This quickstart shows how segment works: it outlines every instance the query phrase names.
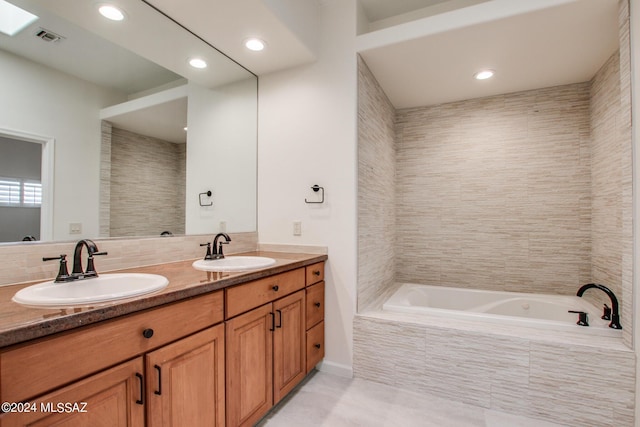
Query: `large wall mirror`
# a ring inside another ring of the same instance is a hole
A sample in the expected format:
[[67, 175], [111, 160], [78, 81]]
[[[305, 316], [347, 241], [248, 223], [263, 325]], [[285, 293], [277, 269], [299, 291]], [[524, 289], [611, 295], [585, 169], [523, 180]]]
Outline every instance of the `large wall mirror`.
[[[257, 111], [257, 77], [153, 7], [153, 1], [119, 0], [114, 3], [124, 11], [123, 21], [109, 21], [98, 13], [99, 2], [8, 0], [31, 15], [31, 21], [12, 35], [0, 32], [0, 218], [0, 243], [24, 240], [61, 241], [89, 238], [148, 236], [256, 231]], [[193, 68], [189, 62], [195, 58], [206, 61], [206, 68]]]

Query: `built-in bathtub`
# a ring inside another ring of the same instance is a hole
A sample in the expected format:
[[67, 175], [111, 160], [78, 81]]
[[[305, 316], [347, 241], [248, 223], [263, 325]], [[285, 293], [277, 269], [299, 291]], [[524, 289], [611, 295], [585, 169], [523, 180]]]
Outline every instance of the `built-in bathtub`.
[[[574, 331], [578, 333], [613, 336], [621, 335], [621, 330], [609, 328], [609, 321], [601, 319], [603, 308], [596, 307], [583, 298], [575, 296], [494, 291], [423, 285], [404, 283], [383, 305], [383, 310], [407, 313], [421, 313], [453, 318], [505, 324], [505, 323], [553, 330]], [[582, 311], [588, 313], [588, 327], [577, 325], [578, 315], [568, 311]]]
[[[633, 427], [635, 398], [635, 353], [624, 345], [620, 331], [608, 327], [608, 321], [602, 320], [602, 309], [579, 297], [487, 291], [408, 284], [398, 284], [399, 288], [383, 305], [382, 309], [372, 307], [356, 314], [353, 325], [354, 347], [354, 376], [440, 397], [463, 402], [489, 409], [517, 414], [570, 426]], [[587, 311], [591, 327], [577, 326], [578, 315], [569, 311]]]

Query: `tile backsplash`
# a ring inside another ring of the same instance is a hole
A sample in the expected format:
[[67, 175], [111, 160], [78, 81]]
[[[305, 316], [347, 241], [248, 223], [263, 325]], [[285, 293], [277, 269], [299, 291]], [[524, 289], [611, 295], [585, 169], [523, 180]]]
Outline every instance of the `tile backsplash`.
[[[98, 272], [105, 272], [122, 269], [198, 258], [203, 256], [206, 250], [198, 244], [213, 241], [213, 235], [191, 235], [186, 236], [121, 239], [93, 239], [101, 251], [108, 251], [108, 256], [97, 257], [95, 262]], [[66, 254], [70, 266], [72, 262], [75, 242], [44, 243], [40, 242], [0, 245], [0, 257], [3, 261], [0, 265], [0, 286], [31, 281], [52, 279], [57, 273], [59, 264], [55, 261], [43, 262], [41, 258]], [[258, 235], [255, 231], [244, 233], [229, 233], [233, 241], [225, 247], [225, 253], [230, 254], [257, 250]]]

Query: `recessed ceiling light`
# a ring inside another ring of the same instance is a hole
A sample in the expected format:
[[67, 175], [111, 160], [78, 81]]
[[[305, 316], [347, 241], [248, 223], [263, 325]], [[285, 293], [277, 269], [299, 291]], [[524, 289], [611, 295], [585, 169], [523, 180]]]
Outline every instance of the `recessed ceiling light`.
[[478, 71], [475, 75], [474, 73], [474, 78], [478, 80], [483, 80], [488, 79], [494, 76], [495, 72], [496, 71], [490, 70], [483, 70], [479, 72]]
[[115, 6], [106, 4], [102, 5], [98, 8], [99, 13], [104, 17], [111, 20], [116, 21], [123, 21], [125, 16], [123, 11]]
[[192, 58], [189, 60], [189, 64], [193, 67], [199, 69], [203, 69], [207, 67], [207, 62], [200, 58]]
[[247, 49], [254, 51], [261, 51], [266, 47], [266, 43], [262, 40], [257, 38], [249, 38], [244, 41], [244, 44]]
[[1, 32], [9, 36], [13, 36], [39, 18], [35, 15], [4, 0], [0, 0], [0, 32]]

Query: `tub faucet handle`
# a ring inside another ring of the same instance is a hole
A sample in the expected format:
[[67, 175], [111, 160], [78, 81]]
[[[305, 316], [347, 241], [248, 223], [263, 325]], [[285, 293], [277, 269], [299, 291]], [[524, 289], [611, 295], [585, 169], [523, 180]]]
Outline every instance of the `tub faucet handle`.
[[577, 325], [584, 326], [589, 326], [588, 321], [588, 313], [583, 311], [576, 311], [570, 310], [567, 312], [571, 313], [575, 313], [578, 314], [579, 319], [576, 323]]
[[606, 320], [611, 320], [611, 316], [612, 310], [607, 304], [604, 304], [603, 310], [603, 314], [601, 318], [601, 319]]

